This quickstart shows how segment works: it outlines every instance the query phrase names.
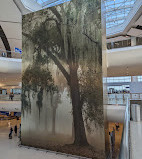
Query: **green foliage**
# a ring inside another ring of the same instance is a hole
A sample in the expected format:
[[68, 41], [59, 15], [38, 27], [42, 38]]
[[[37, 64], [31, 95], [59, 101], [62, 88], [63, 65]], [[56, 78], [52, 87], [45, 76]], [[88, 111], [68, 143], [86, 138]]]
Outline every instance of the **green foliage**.
[[[39, 115], [42, 105], [43, 96], [43, 92], [44, 88], [47, 92], [51, 92], [56, 91], [58, 90], [57, 86], [54, 85], [54, 81], [51, 74], [48, 69], [42, 69], [37, 65], [33, 65], [35, 66], [29, 66], [23, 74], [23, 83], [22, 88], [23, 86], [22, 100], [23, 110], [28, 109], [26, 110], [31, 110], [30, 93], [32, 91], [34, 92], [32, 93], [37, 93], [37, 105], [39, 109]], [[28, 94], [28, 96], [26, 96], [26, 91]]]
[[51, 51], [52, 51], [52, 53], [61, 58], [63, 58], [64, 53], [63, 46], [63, 41], [61, 39], [61, 34], [59, 29], [60, 25], [59, 27], [60, 24], [56, 22], [56, 19], [51, 18], [47, 19], [49, 18], [46, 19], [42, 22], [40, 24], [38, 23], [35, 25], [33, 30], [32, 31], [32, 42], [36, 45], [40, 47], [40, 49], [44, 50], [48, 56], [48, 52], [47, 49]]
[[91, 123], [97, 126], [103, 127], [104, 124], [102, 123], [104, 122], [103, 117], [103, 100], [102, 83], [102, 73], [100, 72], [97, 73], [94, 67], [91, 67], [91, 65], [87, 68], [89, 69], [81, 70], [83, 71], [80, 75], [79, 81], [80, 87], [81, 99], [82, 97], [83, 102], [83, 106], [82, 108], [86, 124], [86, 126], [89, 132], [93, 131], [92, 126], [91, 128]]
[[57, 89], [54, 85], [54, 81], [52, 77], [51, 73], [48, 69], [48, 67], [46, 70], [41, 68], [37, 65], [33, 65], [35, 66], [29, 66], [25, 71], [23, 74], [23, 85], [25, 86], [28, 91], [33, 90], [35, 92], [39, 91], [38, 90], [38, 87], [40, 87], [44, 88], [49, 91], [52, 90]]

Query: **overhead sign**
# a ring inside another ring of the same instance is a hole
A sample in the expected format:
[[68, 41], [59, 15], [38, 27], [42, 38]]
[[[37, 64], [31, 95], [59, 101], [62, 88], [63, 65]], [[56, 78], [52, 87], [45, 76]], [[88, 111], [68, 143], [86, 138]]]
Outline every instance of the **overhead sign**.
[[15, 52], [18, 53], [22, 54], [22, 50], [18, 48], [15, 47]]

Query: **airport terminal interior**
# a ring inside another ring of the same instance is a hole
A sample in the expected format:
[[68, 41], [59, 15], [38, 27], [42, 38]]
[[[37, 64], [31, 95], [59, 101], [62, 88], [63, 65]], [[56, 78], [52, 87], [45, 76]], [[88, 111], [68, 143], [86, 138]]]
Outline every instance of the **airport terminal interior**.
[[80, 159], [142, 159], [142, 0], [1, 0], [0, 3], [0, 159]]

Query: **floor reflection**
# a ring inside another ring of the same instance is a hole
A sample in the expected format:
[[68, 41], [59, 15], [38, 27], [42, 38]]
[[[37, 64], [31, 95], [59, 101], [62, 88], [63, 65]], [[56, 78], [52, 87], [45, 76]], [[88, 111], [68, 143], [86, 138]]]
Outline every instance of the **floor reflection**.
[[117, 123], [111, 123], [110, 121], [109, 126], [109, 132], [112, 132], [114, 128], [115, 132], [115, 139], [114, 150], [112, 154], [113, 154], [113, 157], [114, 159], [118, 157], [120, 150], [121, 141], [123, 129], [123, 124], [119, 123], [119, 128], [117, 131], [116, 126]]

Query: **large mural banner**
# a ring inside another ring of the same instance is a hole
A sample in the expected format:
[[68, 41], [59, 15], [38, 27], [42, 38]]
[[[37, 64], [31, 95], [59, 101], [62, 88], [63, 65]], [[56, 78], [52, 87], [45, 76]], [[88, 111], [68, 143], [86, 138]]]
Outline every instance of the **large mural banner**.
[[102, 44], [101, 21], [101, 0], [71, 0], [60, 5], [49, 8], [23, 16], [23, 34], [22, 79], [22, 140], [22, 144], [25, 145], [47, 149], [75, 155], [101, 159], [105, 158], [105, 135], [104, 124], [103, 101], [102, 67]]

